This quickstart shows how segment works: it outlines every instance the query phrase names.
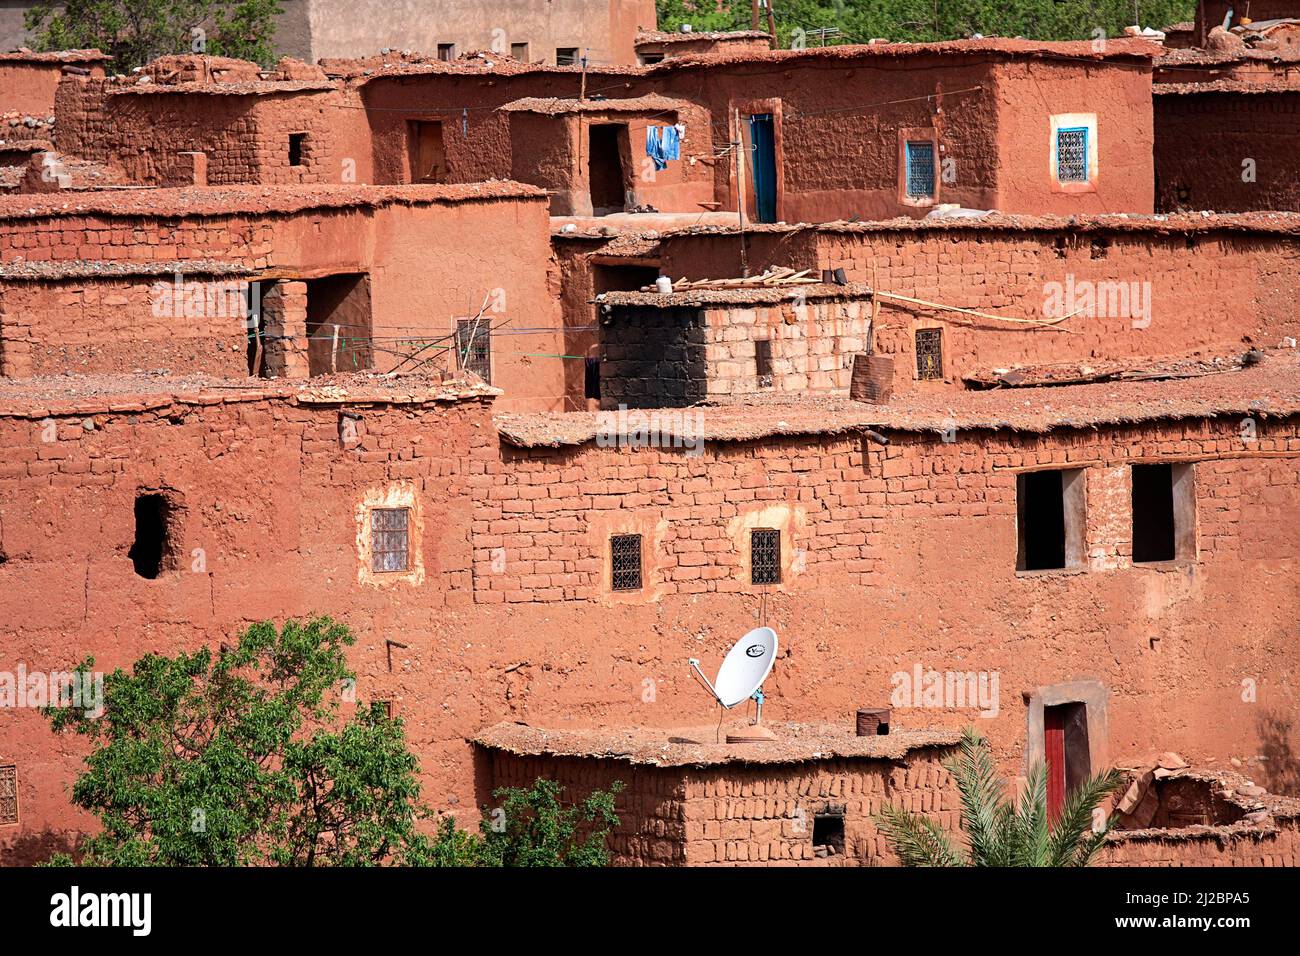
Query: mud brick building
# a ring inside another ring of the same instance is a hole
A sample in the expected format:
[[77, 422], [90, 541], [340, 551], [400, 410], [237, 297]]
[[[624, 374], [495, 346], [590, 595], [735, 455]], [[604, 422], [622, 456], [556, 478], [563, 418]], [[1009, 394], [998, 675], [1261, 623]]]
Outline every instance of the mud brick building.
[[60, 81], [65, 75], [78, 75], [96, 78], [103, 77], [106, 57], [97, 50], [74, 50], [51, 53], [35, 53], [28, 49], [14, 52], [0, 52], [0, 114], [16, 113], [22, 116], [47, 117], [54, 112], [56, 91]]
[[[546, 197], [533, 187], [501, 183], [424, 188], [335, 187], [180, 189], [83, 194], [75, 205], [60, 197], [15, 196], [0, 200], [9, 226], [0, 237], [0, 375], [19, 377], [69, 370], [103, 372], [164, 368], [176, 373], [200, 372], [241, 378], [249, 374], [300, 377], [369, 368], [382, 371], [430, 361], [452, 372], [472, 358], [477, 373], [510, 389], [510, 404], [535, 410], [555, 407], [562, 388], [557, 362], [538, 370], [521, 352], [555, 353], [562, 339], [547, 286]], [[259, 314], [247, 322], [238, 284], [252, 286]], [[473, 339], [472, 355], [459, 348]]]

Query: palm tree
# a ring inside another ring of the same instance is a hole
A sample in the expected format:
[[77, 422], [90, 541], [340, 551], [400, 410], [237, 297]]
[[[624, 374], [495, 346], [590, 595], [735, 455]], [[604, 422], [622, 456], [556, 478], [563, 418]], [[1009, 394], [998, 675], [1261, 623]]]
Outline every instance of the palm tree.
[[1093, 777], [1069, 793], [1056, 819], [1048, 818], [1045, 769], [1040, 763], [1032, 768], [1019, 803], [1005, 798], [1004, 783], [998, 776], [987, 740], [970, 728], [963, 732], [959, 756], [945, 765], [956, 781], [961, 797], [963, 827], [969, 842], [969, 851], [953, 843], [948, 835], [930, 818], [886, 805], [875, 820], [905, 866], [1080, 867], [1090, 865], [1103, 844], [1110, 824], [1098, 832], [1092, 832], [1093, 810], [1123, 782], [1120, 773], [1113, 769]]

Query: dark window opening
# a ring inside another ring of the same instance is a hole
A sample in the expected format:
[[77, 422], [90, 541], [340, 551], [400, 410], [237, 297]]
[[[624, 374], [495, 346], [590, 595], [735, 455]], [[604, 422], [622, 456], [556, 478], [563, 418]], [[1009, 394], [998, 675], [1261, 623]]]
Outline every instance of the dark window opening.
[[408, 125], [408, 146], [411, 169], [411, 182], [416, 183], [442, 183], [447, 181], [449, 170], [447, 163], [442, 122], [411, 121]]
[[458, 367], [475, 373], [486, 383], [491, 384], [491, 357], [490, 324], [486, 316], [475, 319], [457, 319], [456, 344]]
[[526, 41], [521, 43], [511, 43], [511, 56], [515, 59], [522, 62], [528, 62], [529, 58], [529, 45]]
[[781, 550], [780, 531], [772, 529], [754, 529], [751, 533], [751, 583], [757, 585], [779, 584], [781, 580]]
[[455, 44], [451, 43], [439, 43], [437, 46], [437, 58], [442, 61], [449, 62], [455, 59]]
[[1131, 469], [1132, 531], [1133, 561], [1138, 563], [1168, 561], [1191, 556], [1194, 545], [1192, 537], [1194, 529], [1194, 503], [1191, 466], [1186, 464], [1134, 464]]
[[1047, 800], [1049, 815], [1053, 820], [1058, 816], [1069, 794], [1087, 781], [1091, 774], [1086, 705], [1080, 702], [1072, 702], [1044, 707], [1044, 747], [1047, 781]]
[[600, 400], [600, 359], [596, 357], [587, 357], [584, 364], [585, 370], [584, 395], [585, 399]]
[[262, 307], [263, 300], [275, 287], [274, 279], [269, 281], [249, 282], [246, 294], [246, 317], [247, 343], [246, 352], [248, 373], [250, 377], [268, 377], [266, 358], [266, 350], [268, 345]]
[[638, 534], [612, 536], [610, 540], [611, 556], [611, 588], [616, 591], [624, 591], [639, 590], [642, 586], [642, 537]]
[[812, 843], [815, 851], [819, 848], [825, 848], [827, 855], [843, 854], [845, 847], [845, 817], [843, 812], [827, 812], [815, 814], [813, 822]]
[[1017, 570], [1025, 571], [1061, 569], [1078, 565], [1082, 561], [1083, 541], [1083, 473], [1079, 470], [1047, 470], [1021, 474], [1017, 478], [1017, 509], [1018, 541]]
[[662, 53], [647, 53], [645, 54], [641, 54], [640, 59], [642, 65], [651, 65], [661, 62], [665, 59], [665, 55]]
[[373, 509], [371, 515], [372, 570], [376, 572], [399, 572], [408, 570], [409, 558], [409, 508]]
[[917, 372], [918, 380], [941, 380], [943, 376], [942, 329], [918, 329], [915, 333]]
[[626, 185], [622, 144], [627, 137], [627, 127], [620, 124], [598, 124], [590, 126], [588, 161], [590, 199], [594, 215], [600, 216], [624, 211], [626, 207]]
[[172, 523], [174, 518], [172, 504], [165, 495], [157, 493], [137, 494], [134, 506], [135, 532], [133, 544], [129, 552], [136, 574], [147, 579], [156, 579], [163, 570], [169, 570], [175, 566], [175, 560]]
[[373, 368], [371, 299], [369, 276], [365, 274], [340, 274], [307, 281], [307, 307], [306, 326], [308, 342], [308, 371], [310, 376], [315, 376]]
[[755, 340], [755, 370], [758, 388], [773, 388], [772, 342], [768, 340]]
[[577, 65], [579, 60], [579, 48], [569, 48], [557, 48], [556, 53], [556, 62], [557, 66], [568, 66]]
[[307, 136], [307, 133], [291, 133], [289, 136], [289, 164], [292, 166], [302, 166], [304, 158], [304, 148]]

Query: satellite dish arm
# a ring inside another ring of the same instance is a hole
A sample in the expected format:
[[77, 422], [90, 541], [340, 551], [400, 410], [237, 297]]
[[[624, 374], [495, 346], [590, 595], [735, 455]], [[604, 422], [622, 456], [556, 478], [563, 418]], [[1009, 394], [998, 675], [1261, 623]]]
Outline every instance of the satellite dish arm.
[[689, 665], [699, 680], [703, 682], [717, 700], [722, 705], [721, 699], [714, 686], [699, 668], [699, 660], [694, 658], [688, 660]]

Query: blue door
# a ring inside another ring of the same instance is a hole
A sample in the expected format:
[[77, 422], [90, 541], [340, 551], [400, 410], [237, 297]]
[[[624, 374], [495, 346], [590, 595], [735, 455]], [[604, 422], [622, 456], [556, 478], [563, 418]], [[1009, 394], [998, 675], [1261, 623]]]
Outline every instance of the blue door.
[[769, 223], [776, 222], [776, 163], [773, 114], [762, 114], [750, 115], [750, 134], [752, 149], [752, 161], [751, 165], [754, 191], [756, 202], [756, 217], [758, 222]]

